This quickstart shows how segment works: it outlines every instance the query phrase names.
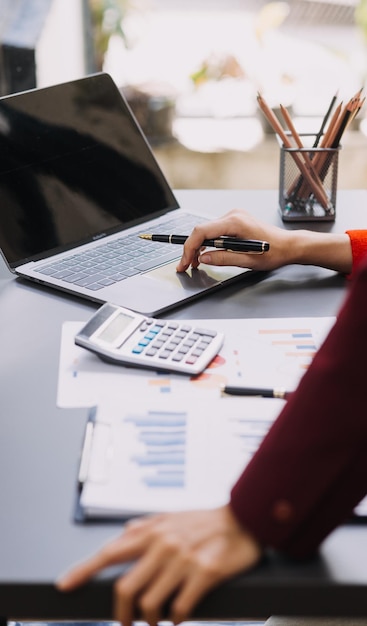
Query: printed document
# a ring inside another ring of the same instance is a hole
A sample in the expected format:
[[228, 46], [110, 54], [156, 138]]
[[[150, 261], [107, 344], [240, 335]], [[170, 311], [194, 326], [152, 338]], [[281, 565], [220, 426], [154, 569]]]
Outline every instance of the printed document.
[[201, 375], [193, 377], [129, 368], [105, 363], [94, 354], [74, 345], [74, 336], [81, 326], [81, 322], [65, 322], [62, 331], [57, 403], [62, 407], [95, 407], [91, 412], [80, 498], [80, 505], [85, 517], [112, 517], [121, 518], [144, 513], [214, 507], [228, 502], [231, 487], [249, 462], [284, 405], [284, 400], [267, 398], [224, 396], [221, 392], [222, 385], [237, 385], [294, 390], [334, 322], [334, 318], [272, 318], [267, 319], [201, 320], [200, 325], [223, 331], [225, 335], [224, 345], [218, 355]]

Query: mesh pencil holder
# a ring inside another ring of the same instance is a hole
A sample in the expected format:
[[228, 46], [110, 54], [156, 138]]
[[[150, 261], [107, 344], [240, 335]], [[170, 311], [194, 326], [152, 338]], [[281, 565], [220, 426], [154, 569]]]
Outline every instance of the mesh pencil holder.
[[[295, 147], [285, 147], [279, 138], [280, 148], [279, 207], [283, 221], [335, 221], [337, 189], [338, 160], [340, 147], [336, 148], [329, 148], [313, 147], [317, 135], [309, 134], [300, 135], [304, 148]], [[288, 141], [293, 144], [291, 136]]]

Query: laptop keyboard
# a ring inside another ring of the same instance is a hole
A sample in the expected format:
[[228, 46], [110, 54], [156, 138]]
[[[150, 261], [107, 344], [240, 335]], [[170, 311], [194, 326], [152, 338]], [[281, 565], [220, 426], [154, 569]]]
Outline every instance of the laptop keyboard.
[[[67, 258], [53, 262], [41, 268], [36, 272], [58, 278], [64, 282], [82, 286], [92, 291], [97, 291], [132, 276], [142, 273], [179, 258], [183, 248], [179, 246], [141, 240], [138, 232], [118, 238], [87, 251], [74, 254]], [[189, 234], [195, 225], [203, 221], [202, 218], [187, 214], [160, 222], [158, 226], [154, 226], [154, 233], [183, 234]], [[140, 234], [147, 232], [145, 228]]]

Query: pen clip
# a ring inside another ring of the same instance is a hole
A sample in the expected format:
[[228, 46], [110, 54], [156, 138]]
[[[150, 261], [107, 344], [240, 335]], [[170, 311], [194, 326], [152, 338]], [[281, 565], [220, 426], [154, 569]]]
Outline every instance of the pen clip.
[[87, 479], [91, 455], [93, 435], [95, 423], [96, 407], [93, 407], [90, 412], [86, 426], [82, 450], [78, 476], [78, 480], [79, 486], [83, 485]]
[[227, 253], [228, 252], [232, 252], [237, 254], [256, 255], [262, 255], [264, 254], [264, 250], [256, 251], [243, 251], [233, 250], [229, 248], [226, 248]]

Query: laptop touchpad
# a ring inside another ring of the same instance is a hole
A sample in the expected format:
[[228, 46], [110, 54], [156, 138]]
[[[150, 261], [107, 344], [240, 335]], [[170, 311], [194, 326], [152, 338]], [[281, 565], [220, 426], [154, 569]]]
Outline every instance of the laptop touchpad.
[[176, 272], [177, 261], [153, 270], [143, 276], [148, 279], [167, 282], [173, 287], [180, 287], [186, 290], [199, 291], [204, 290], [224, 281], [243, 272], [243, 269], [231, 267], [225, 267], [205, 266], [201, 266], [197, 269], [190, 269], [183, 273]]

